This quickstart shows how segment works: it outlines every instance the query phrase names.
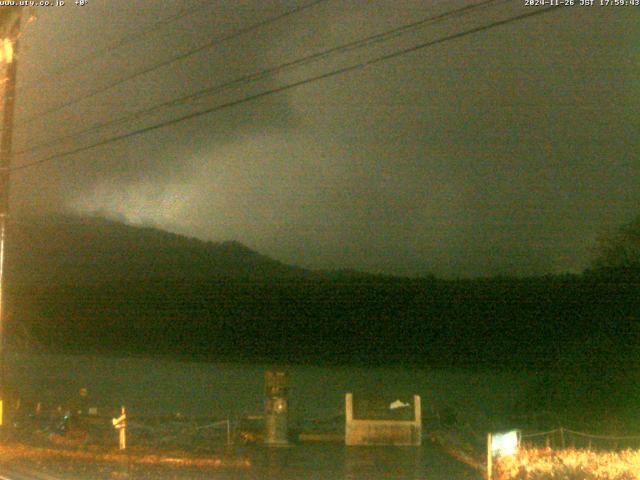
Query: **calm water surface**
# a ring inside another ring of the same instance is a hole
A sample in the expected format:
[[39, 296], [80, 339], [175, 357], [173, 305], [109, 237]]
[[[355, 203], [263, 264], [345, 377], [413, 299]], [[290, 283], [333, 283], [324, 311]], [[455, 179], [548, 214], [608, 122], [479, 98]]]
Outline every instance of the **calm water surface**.
[[[166, 359], [14, 354], [10, 359], [10, 380], [18, 386], [23, 397], [53, 405], [76, 398], [80, 387], [87, 387], [92, 402], [101, 407], [114, 408], [124, 404], [132, 415], [162, 415], [180, 413], [187, 415], [234, 419], [263, 413], [264, 372], [274, 366], [179, 362]], [[408, 369], [399, 367], [377, 368], [284, 366], [291, 376], [291, 421], [300, 423], [310, 419], [340, 418], [344, 413], [344, 394], [351, 391], [357, 394], [402, 397], [418, 393], [423, 398], [423, 414], [428, 424], [429, 416], [444, 406], [452, 405], [458, 410], [482, 415], [499, 410], [513, 403], [526, 386], [526, 379], [453, 370]], [[215, 476], [201, 477], [225, 480], [272, 479], [283, 480], [305, 479], [338, 480], [418, 479], [447, 480], [481, 478], [477, 473], [453, 460], [427, 441], [422, 447], [348, 447], [338, 444], [300, 444], [285, 448], [248, 447], [241, 453], [251, 460], [251, 468], [241, 471], [215, 472]]]

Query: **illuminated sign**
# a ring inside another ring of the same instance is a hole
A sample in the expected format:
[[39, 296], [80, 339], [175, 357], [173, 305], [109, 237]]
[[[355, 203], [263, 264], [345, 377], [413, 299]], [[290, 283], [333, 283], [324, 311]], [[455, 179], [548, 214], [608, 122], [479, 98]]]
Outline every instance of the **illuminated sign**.
[[491, 447], [491, 452], [494, 457], [497, 457], [513, 455], [517, 452], [520, 442], [520, 430], [511, 430], [513, 431], [492, 434]]

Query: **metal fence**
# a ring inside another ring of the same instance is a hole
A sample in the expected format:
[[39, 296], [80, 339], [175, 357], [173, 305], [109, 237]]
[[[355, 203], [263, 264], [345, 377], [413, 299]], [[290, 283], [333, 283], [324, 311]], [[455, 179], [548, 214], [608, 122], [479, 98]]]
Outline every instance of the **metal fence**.
[[526, 447], [545, 447], [558, 449], [571, 448], [609, 451], [613, 450], [634, 449], [640, 448], [640, 435], [608, 435], [588, 433], [560, 427], [559, 428], [543, 432], [525, 433], [522, 436], [522, 445]]
[[195, 451], [216, 450], [233, 444], [237, 436], [238, 421], [208, 417], [186, 417], [181, 415], [163, 416], [145, 416], [127, 412], [124, 417], [115, 409], [101, 409], [99, 415], [86, 413], [76, 414], [55, 409], [50, 411], [40, 411], [15, 418], [16, 433], [24, 437], [43, 436], [63, 442], [110, 447], [123, 447], [122, 441], [124, 435], [127, 447], [147, 447], [151, 449], [180, 449]]

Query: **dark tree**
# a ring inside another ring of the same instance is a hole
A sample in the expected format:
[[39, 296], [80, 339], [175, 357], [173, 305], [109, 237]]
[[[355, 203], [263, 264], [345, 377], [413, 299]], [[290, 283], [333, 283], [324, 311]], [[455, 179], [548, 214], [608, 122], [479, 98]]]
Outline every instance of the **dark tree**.
[[599, 238], [595, 256], [591, 265], [591, 270], [596, 271], [604, 271], [608, 270], [623, 271], [631, 271], [636, 272], [640, 271], [640, 214], [632, 221], [619, 227], [617, 230], [610, 234], [604, 235]]

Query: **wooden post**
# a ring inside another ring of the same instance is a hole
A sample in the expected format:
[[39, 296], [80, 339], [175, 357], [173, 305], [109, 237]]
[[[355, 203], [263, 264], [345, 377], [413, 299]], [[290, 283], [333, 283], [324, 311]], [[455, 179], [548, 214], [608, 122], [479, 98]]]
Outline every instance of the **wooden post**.
[[119, 449], [122, 450], [126, 449], [126, 437], [125, 428], [123, 427], [119, 432]]
[[121, 418], [123, 418], [122, 425], [119, 431], [119, 449], [123, 451], [126, 447], [126, 415], [125, 408], [123, 405], [121, 408]]
[[227, 421], [227, 425], [226, 423], [227, 429], [227, 445], [228, 447], [231, 443], [231, 437], [230, 426], [230, 422], [228, 418]]
[[487, 480], [491, 480], [492, 478], [492, 434], [488, 432], [487, 437]]
[[351, 445], [351, 437], [353, 418], [353, 393], [346, 393], [345, 396], [345, 445]]
[[418, 446], [422, 444], [422, 415], [421, 398], [418, 394], [413, 396], [414, 404], [414, 427], [412, 437], [412, 444]]
[[564, 431], [563, 427], [560, 428], [561, 444], [561, 448], [564, 449], [565, 449], [565, 442]]
[[113, 427], [119, 431], [119, 449], [123, 451], [126, 447], [126, 411], [124, 405], [121, 408], [121, 414], [119, 418], [112, 418]]
[[4, 9], [0, 16], [0, 41], [9, 42], [12, 53], [10, 57], [3, 60], [5, 66], [2, 117], [2, 131], [0, 137], [0, 428], [9, 425], [8, 391], [6, 379], [6, 336], [4, 304], [3, 294], [4, 290], [4, 273], [6, 226], [9, 207], [9, 190], [12, 154], [13, 128], [14, 119], [17, 67], [18, 38], [20, 31], [20, 25], [23, 8]]

